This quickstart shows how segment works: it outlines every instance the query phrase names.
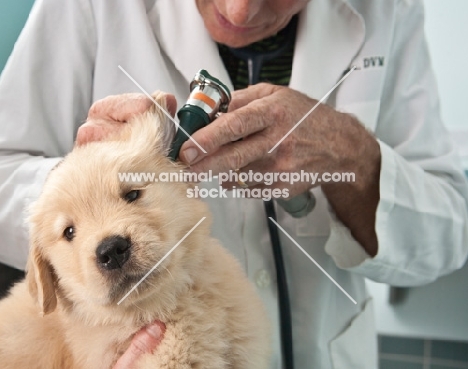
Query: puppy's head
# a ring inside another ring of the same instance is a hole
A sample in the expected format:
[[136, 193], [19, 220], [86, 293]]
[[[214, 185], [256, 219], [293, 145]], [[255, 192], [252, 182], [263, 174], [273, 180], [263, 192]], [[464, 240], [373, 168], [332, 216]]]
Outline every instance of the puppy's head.
[[[205, 220], [184, 239], [174, 251], [153, 270], [154, 266], [204, 217], [208, 216], [206, 206], [198, 200], [187, 198], [188, 184], [181, 182], [157, 182], [160, 173], [182, 173], [183, 168], [166, 157], [175, 126], [155, 105], [147, 112], [135, 118], [106, 140], [75, 148], [48, 177], [41, 195], [31, 209], [31, 254], [29, 260], [28, 281], [32, 295], [37, 298], [44, 314], [53, 311], [59, 298], [71, 307], [93, 312], [99, 308], [117, 309], [117, 304], [142, 278], [147, 277], [118, 307], [123, 309], [152, 300], [164, 305], [174, 303], [176, 295], [188, 287], [194, 272], [200, 267], [202, 247], [209, 233], [209, 221]], [[159, 94], [154, 96], [161, 106], [166, 106], [167, 95]]]

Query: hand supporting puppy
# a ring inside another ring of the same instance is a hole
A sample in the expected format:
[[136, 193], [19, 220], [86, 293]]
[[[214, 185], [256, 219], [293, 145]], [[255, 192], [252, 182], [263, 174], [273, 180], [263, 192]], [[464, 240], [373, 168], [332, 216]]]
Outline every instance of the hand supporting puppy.
[[142, 355], [153, 352], [158, 346], [164, 337], [165, 327], [164, 323], [157, 321], [143, 328], [135, 334], [129, 347], [127, 350], [117, 362], [113, 368], [114, 369], [131, 369]]
[[[88, 114], [87, 122], [81, 126], [78, 132], [75, 145], [80, 146], [90, 142], [103, 140], [108, 136], [117, 131], [132, 117], [135, 115], [143, 113], [151, 107], [153, 102], [145, 96], [141, 94], [125, 94], [127, 95], [110, 96], [96, 102], [92, 105]], [[139, 331], [134, 336], [129, 347], [112, 369], [131, 369], [142, 355], [153, 352], [164, 338], [165, 324], [159, 321], [155, 321], [150, 325], [144, 327]], [[176, 108], [175, 100], [172, 95], [168, 95], [167, 100], [168, 108], [173, 115]]]
[[[134, 116], [143, 113], [149, 109], [154, 103], [143, 94], [135, 93], [109, 96], [94, 103], [89, 110], [87, 121], [79, 128], [76, 139], [76, 145], [79, 146], [94, 141], [100, 141], [116, 132]], [[166, 98], [167, 111], [174, 117], [176, 108], [177, 103], [173, 95], [167, 93]]]
[[85, 124], [80, 127], [77, 134], [76, 145], [80, 146], [89, 142], [102, 140], [112, 133], [115, 132], [133, 116], [137, 114], [142, 113], [149, 109], [152, 103], [148, 98], [141, 94], [127, 94], [121, 95], [110, 96], [95, 102], [91, 107], [88, 113], [88, 118]]

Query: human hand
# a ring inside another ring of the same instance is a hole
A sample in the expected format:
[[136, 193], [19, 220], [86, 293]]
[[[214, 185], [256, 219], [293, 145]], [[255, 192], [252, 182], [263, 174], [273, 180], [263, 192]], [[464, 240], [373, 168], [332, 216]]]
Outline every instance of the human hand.
[[[94, 141], [100, 141], [116, 132], [134, 116], [143, 113], [152, 107], [154, 102], [145, 95], [138, 93], [126, 93], [128, 94], [113, 95], [97, 101], [92, 105], [89, 111], [87, 121], [79, 129], [77, 133], [76, 144], [78, 146]], [[174, 96], [170, 94], [166, 94], [166, 107], [169, 113], [174, 117], [177, 103]]]
[[[194, 133], [193, 138], [208, 152], [205, 154], [190, 140], [183, 144], [179, 158], [191, 166], [191, 170], [197, 172], [207, 172], [210, 168], [214, 174], [225, 172], [239, 168], [241, 172], [278, 173], [297, 173], [303, 170], [323, 178], [324, 173], [354, 173], [354, 183], [315, 182], [315, 186], [320, 185], [336, 215], [349, 229], [354, 238], [359, 242], [370, 256], [377, 255], [378, 243], [375, 228], [376, 211], [380, 196], [379, 189], [381, 157], [379, 143], [353, 116], [336, 111], [325, 104], [321, 104], [296, 127], [270, 154], [268, 152], [316, 105], [317, 101], [289, 88], [265, 84], [258, 84], [243, 90], [235, 91], [228, 113], [221, 116], [211, 124]], [[260, 183], [248, 183], [249, 187], [260, 188], [271, 187], [288, 190], [289, 197], [293, 197], [313, 187], [311, 182], [299, 182], [292, 184], [285, 182], [276, 182], [271, 186]], [[226, 183], [225, 186], [234, 186], [238, 183]]]
[[114, 366], [113, 369], [131, 369], [142, 355], [153, 352], [162, 341], [166, 327], [161, 321], [156, 321], [153, 323], [143, 328], [135, 334], [128, 349], [126, 351], [120, 358]]
[[[380, 163], [380, 152], [377, 140], [352, 116], [339, 112], [322, 103], [270, 154], [268, 153], [317, 102], [303, 94], [289, 88], [265, 84], [258, 84], [243, 90], [235, 91], [228, 113], [221, 116], [211, 124], [193, 134], [193, 138], [208, 152], [204, 154], [190, 139], [182, 146], [180, 159], [191, 166], [191, 171], [204, 172], [210, 169], [215, 173], [224, 172], [240, 168], [242, 172], [259, 172], [296, 173], [302, 170], [320, 175], [326, 172], [355, 172], [356, 185], [361, 186]], [[312, 187], [311, 183], [300, 182], [293, 185], [282, 182], [271, 186], [277, 188], [288, 188], [292, 197]], [[255, 184], [255, 187], [270, 187], [263, 184]]]

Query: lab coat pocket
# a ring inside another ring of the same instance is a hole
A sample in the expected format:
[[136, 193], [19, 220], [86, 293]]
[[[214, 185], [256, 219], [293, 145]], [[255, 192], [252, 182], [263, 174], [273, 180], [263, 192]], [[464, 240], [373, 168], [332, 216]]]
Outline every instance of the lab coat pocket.
[[363, 309], [351, 322], [349, 326], [338, 336], [330, 342], [330, 351], [332, 364], [334, 369], [378, 369], [377, 348], [377, 339], [374, 326], [373, 303], [372, 298], [367, 300]]
[[365, 126], [373, 132], [375, 130], [380, 108], [382, 92], [385, 79], [385, 68], [370, 68], [357, 70], [349, 76], [349, 77], [340, 87], [337, 92], [334, 103], [336, 110], [354, 115]]

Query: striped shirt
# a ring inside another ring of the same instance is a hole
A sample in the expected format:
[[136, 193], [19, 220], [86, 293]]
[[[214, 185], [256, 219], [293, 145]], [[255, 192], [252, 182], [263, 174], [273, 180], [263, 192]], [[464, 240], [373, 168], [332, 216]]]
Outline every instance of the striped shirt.
[[[294, 45], [297, 23], [297, 16], [295, 16], [286, 27], [274, 35], [268, 38], [252, 44], [242, 49], [243, 50], [258, 54], [263, 54], [268, 59], [268, 54], [278, 50], [283, 47], [285, 48], [281, 55], [277, 56], [271, 60], [265, 60], [261, 68], [259, 82], [266, 82], [278, 85], [288, 86], [291, 75], [294, 50]], [[235, 90], [241, 89], [247, 87], [249, 83], [247, 65], [246, 61], [235, 56], [227, 45], [218, 44], [219, 53], [227, 70]]]

